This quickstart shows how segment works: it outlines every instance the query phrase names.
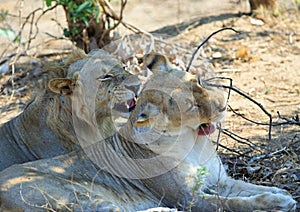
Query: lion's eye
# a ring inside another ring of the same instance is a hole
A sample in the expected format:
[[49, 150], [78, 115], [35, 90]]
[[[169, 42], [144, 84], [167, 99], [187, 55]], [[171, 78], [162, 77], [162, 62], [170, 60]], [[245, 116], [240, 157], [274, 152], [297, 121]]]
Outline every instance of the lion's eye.
[[149, 124], [149, 120], [150, 122], [148, 115], [144, 113], [140, 114], [139, 116], [135, 123], [133, 125], [137, 127], [141, 127], [150, 125]]
[[172, 105], [174, 104], [174, 99], [172, 98], [169, 99], [169, 104]]
[[106, 75], [98, 77], [97, 79], [101, 81], [105, 81], [110, 80], [114, 77], [113, 76], [112, 74], [106, 74]]
[[128, 66], [124, 64], [123, 63], [122, 67], [126, 72], [128, 70]]
[[143, 113], [141, 115], [140, 113], [140, 118], [143, 119], [147, 119], [148, 115], [147, 117], [147, 114]]

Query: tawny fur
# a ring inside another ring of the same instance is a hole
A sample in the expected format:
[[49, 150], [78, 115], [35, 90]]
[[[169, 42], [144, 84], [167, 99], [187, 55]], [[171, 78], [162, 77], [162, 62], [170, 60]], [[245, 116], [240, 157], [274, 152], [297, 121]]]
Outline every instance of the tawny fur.
[[[50, 209], [55, 210], [112, 211], [136, 211], [140, 210], [157, 211], [149, 209], [159, 206], [194, 211], [233, 211], [276, 210], [291, 211], [295, 210], [296, 203], [286, 191], [275, 187], [258, 186], [228, 177], [213, 145], [208, 136], [197, 136], [199, 124], [219, 121], [223, 117], [225, 110], [225, 104], [223, 93], [212, 87], [203, 87], [198, 84], [197, 77], [167, 66], [161, 56], [156, 55], [152, 59], [158, 69], [154, 69], [152, 78], [145, 85], [126, 125], [122, 127], [118, 133], [94, 144], [84, 150], [53, 158], [13, 166], [0, 173], [0, 197], [2, 209], [10, 210], [19, 209], [26, 211]], [[206, 167], [208, 174], [196, 179], [198, 168]]]

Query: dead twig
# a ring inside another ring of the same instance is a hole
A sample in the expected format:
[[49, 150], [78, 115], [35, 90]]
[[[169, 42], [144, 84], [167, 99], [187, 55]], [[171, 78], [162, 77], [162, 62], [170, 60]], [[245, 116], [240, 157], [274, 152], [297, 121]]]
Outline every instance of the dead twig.
[[[244, 144], [248, 146], [252, 149], [258, 150], [258, 149], [257, 145], [250, 141], [252, 140], [245, 138], [244, 138], [226, 129], [221, 129], [221, 132], [226, 135], [233, 139], [233, 140], [237, 141], [242, 144]], [[260, 149], [259, 151], [261, 151]], [[242, 141], [243, 140], [245, 141]]]
[[[268, 125], [269, 127], [268, 136], [268, 140], [271, 141], [272, 137], [271, 133], [273, 124], [272, 123], [272, 115], [264, 108], [262, 104], [258, 102], [242, 91], [232, 85], [232, 79], [230, 78], [222, 77], [218, 77], [221, 79], [227, 79], [231, 81], [230, 85], [216, 84], [209, 83], [210, 80], [214, 78], [212, 78], [207, 80], [206, 79], [207, 85], [216, 87], [229, 89], [229, 92], [230, 92], [233, 91], [237, 93], [243, 97], [247, 99], [259, 107], [269, 118], [269, 122], [268, 124], [254, 121], [237, 112], [232, 109], [230, 105], [228, 105], [231, 110], [237, 115], [252, 123], [254, 123], [260, 125]], [[230, 94], [231, 93], [229, 93], [228, 98], [229, 98]]]
[[[16, 37], [14, 41], [16, 41], [16, 39], [21, 38], [25, 27], [29, 22], [30, 24], [30, 31], [28, 35], [28, 38], [26, 50], [28, 50], [30, 47], [31, 41], [36, 38], [36, 37], [39, 32], [38, 23], [41, 18], [48, 12], [56, 8], [58, 6], [57, 4], [53, 6], [48, 8], [45, 10], [41, 8], [38, 8], [29, 13], [26, 17], [24, 22], [22, 24]], [[42, 11], [42, 13], [38, 16], [36, 20], [35, 19], [36, 13], [40, 11]], [[36, 30], [34, 36], [33, 33], [33, 25], [34, 25]], [[20, 16], [21, 18], [21, 13]], [[30, 20], [32, 21], [29, 21]]]
[[251, 158], [247, 155], [251, 152], [253, 151], [251, 150], [250, 150], [244, 153], [240, 153], [240, 151], [235, 150], [226, 146], [221, 144], [214, 141], [212, 142], [214, 143], [225, 149], [229, 151], [237, 154], [238, 156], [242, 157]]
[[[276, 126], [287, 125], [295, 125], [300, 126], [300, 122], [298, 114], [291, 118], [284, 117], [278, 112], [277, 112], [279, 119], [284, 120], [283, 122], [273, 122], [272, 116], [263, 106], [263, 105], [258, 102], [242, 91], [237, 88], [233, 86], [232, 79], [225, 77], [215, 77], [206, 80], [203, 82], [198, 82], [204, 86], [211, 86], [220, 88], [224, 88], [228, 89], [228, 94], [227, 101], [229, 100], [231, 91], [233, 91], [237, 93], [243, 97], [247, 99], [259, 107], [269, 118], [269, 123], [262, 122], [253, 120], [240, 113], [236, 111], [228, 104], [227, 104], [229, 108], [233, 113], [251, 123], [258, 125], [263, 125], [269, 127], [268, 134], [268, 140], [271, 141], [272, 137], [271, 138], [272, 127]], [[250, 149], [256, 150], [262, 152], [263, 147], [259, 147], [250, 140], [251, 139], [244, 138], [226, 129], [221, 128], [221, 126], [218, 126], [219, 130], [224, 134], [234, 140], [242, 144], [244, 144], [250, 147]], [[219, 144], [219, 136], [218, 134], [217, 144], [217, 148], [219, 146], [223, 148], [232, 152], [237, 153], [241, 156], [244, 156], [253, 151], [251, 150], [242, 154], [232, 149]], [[225, 79], [230, 81], [229, 85], [218, 83], [213, 83], [212, 80]], [[276, 152], [269, 154], [273, 155], [277, 153]], [[263, 157], [267, 157], [265, 156], [261, 156], [257, 158]]]
[[278, 110], [277, 112], [279, 119], [285, 120], [287, 122], [277, 123], [278, 125], [275, 126], [289, 124], [293, 125], [297, 125], [300, 126], [300, 122], [299, 115], [297, 114], [292, 118], [283, 117], [280, 113]]
[[199, 46], [198, 44], [198, 46], [192, 55], [192, 56], [186, 69], [186, 72], [188, 72], [196, 55], [197, 53], [204, 44], [212, 37], [216, 34], [218, 34], [220, 32], [227, 30], [231, 30], [237, 33], [241, 33], [240, 32], [232, 28], [228, 27], [224, 28], [222, 28], [212, 33], [205, 39], [204, 38], [204, 42], [203, 40]]
[[106, 15], [116, 21], [118, 22], [113, 25], [113, 26], [105, 30], [101, 36], [101, 40], [103, 40], [105, 36], [120, 25], [122, 23], [123, 17], [123, 12], [127, 3], [127, 0], [122, 0], [121, 3], [121, 7], [119, 15], [116, 14], [113, 8], [110, 3], [106, 0], [101, 1], [99, 0], [98, 0], [98, 4], [99, 4]]
[[258, 160], [260, 160], [264, 159], [269, 158], [277, 154], [284, 152], [286, 152], [286, 149], [288, 148], [284, 147], [282, 149], [278, 150], [275, 151], [267, 154], [257, 155], [251, 158], [248, 163], [251, 164]]

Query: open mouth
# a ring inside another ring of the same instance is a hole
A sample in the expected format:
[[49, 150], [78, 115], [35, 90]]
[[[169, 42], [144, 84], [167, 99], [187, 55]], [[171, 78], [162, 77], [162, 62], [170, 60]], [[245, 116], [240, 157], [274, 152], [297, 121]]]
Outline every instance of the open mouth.
[[135, 108], [136, 102], [136, 98], [132, 98], [134, 99], [131, 99], [125, 102], [121, 103], [116, 103], [113, 108], [113, 109], [118, 111], [121, 112], [126, 113], [130, 112]]
[[198, 135], [202, 136], [206, 136], [211, 134], [216, 130], [216, 126], [214, 124], [210, 123], [203, 123], [205, 124], [201, 124], [198, 128]]

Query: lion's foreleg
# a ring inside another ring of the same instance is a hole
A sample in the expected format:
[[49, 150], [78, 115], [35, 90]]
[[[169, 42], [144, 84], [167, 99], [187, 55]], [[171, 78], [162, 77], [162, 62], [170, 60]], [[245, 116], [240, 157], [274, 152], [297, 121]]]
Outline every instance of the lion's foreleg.
[[276, 194], [283, 194], [287, 196], [288, 192], [282, 189], [275, 187], [262, 186], [249, 183], [239, 180], [235, 180], [229, 177], [228, 177], [223, 181], [219, 183], [222, 187], [220, 195], [225, 196], [231, 197], [235, 196], [244, 197], [249, 197], [251, 196], [268, 192]]

